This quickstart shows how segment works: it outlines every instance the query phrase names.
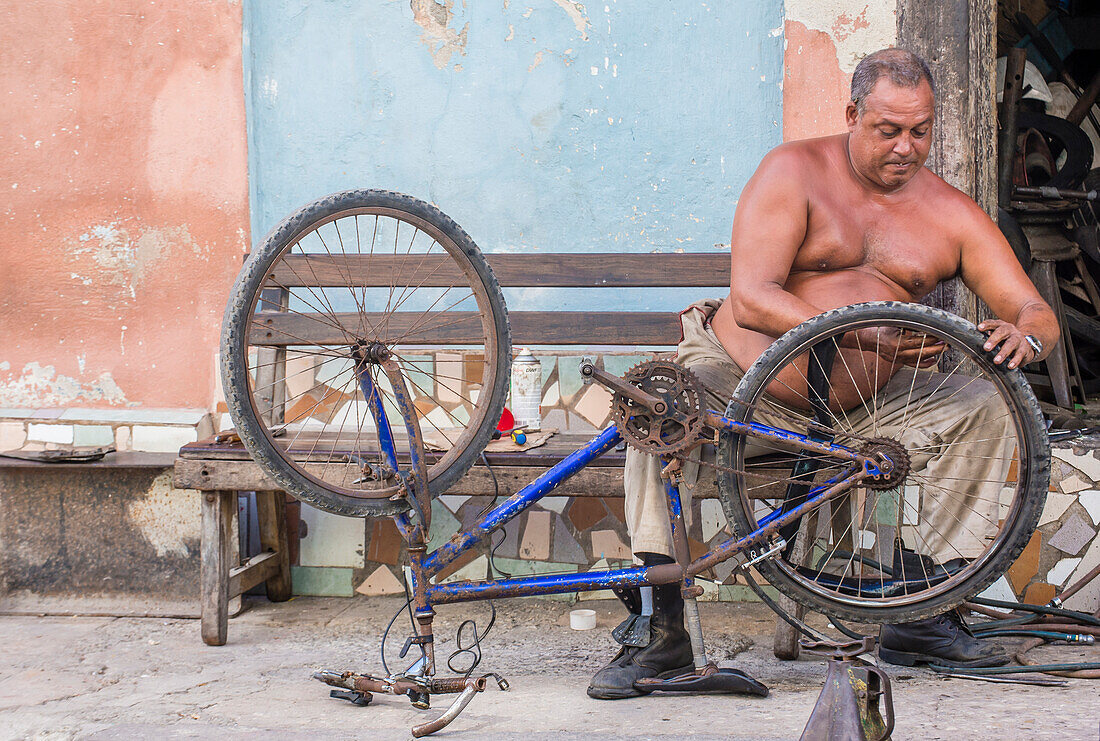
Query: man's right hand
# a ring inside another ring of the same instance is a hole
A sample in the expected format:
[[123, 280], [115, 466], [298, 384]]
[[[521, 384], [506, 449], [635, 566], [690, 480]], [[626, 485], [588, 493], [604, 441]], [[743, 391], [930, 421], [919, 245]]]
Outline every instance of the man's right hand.
[[912, 332], [892, 327], [871, 327], [848, 333], [843, 344], [849, 347], [856, 347], [865, 352], [874, 352], [880, 357], [894, 365], [902, 365], [926, 368], [936, 364], [947, 346], [943, 341], [923, 333]]

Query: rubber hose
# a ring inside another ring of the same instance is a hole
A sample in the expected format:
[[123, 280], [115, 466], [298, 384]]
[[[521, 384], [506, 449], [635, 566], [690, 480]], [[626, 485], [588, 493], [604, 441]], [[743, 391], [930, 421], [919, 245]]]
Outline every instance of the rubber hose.
[[1038, 672], [1051, 673], [1066, 671], [1096, 671], [1100, 677], [1100, 662], [1081, 662], [1077, 663], [1057, 664], [1037, 664], [1015, 667], [1010, 666], [977, 668], [955, 667], [933, 664], [929, 664], [929, 668], [937, 672], [943, 672], [982, 675], [996, 675]]
[[1100, 618], [1081, 612], [1043, 606], [974, 597], [972, 601], [977, 605], [1020, 611], [1020, 610], [1042, 614], [1059, 616], [1082, 622], [1086, 624], [1100, 627]]
[[1063, 641], [1069, 643], [1080, 643], [1074, 639], [1074, 635], [1069, 633], [1045, 630], [1025, 629], [997, 629], [995, 630], [983, 631], [980, 636], [982, 638], [1014, 636], [1041, 638], [1052, 641]]

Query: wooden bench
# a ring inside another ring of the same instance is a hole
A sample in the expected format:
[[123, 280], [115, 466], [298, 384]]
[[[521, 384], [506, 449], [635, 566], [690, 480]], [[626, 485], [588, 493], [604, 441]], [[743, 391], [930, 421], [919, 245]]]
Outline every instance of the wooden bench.
[[[208, 440], [183, 446], [175, 468], [175, 486], [203, 491], [202, 598], [202, 637], [210, 645], [225, 644], [229, 599], [264, 580], [270, 600], [288, 599], [290, 591], [283, 495], [248, 456], [242, 445]], [[725, 294], [729, 271], [728, 251], [708, 253], [590, 254], [491, 254], [486, 256], [501, 287], [639, 289], [676, 287], [700, 289], [696, 298]], [[513, 346], [636, 347], [672, 351], [680, 339], [679, 312], [605, 311], [526, 311], [520, 307], [508, 310]], [[488, 453], [486, 457], [495, 474], [501, 495], [513, 493], [591, 437], [559, 434], [545, 446], [523, 453]], [[554, 494], [562, 496], [621, 496], [623, 451], [609, 453], [565, 483]], [[257, 491], [263, 553], [244, 564], [232, 563], [232, 524], [238, 491]], [[486, 468], [478, 464], [451, 490], [462, 494], [493, 495], [495, 485]], [[713, 480], [705, 477], [694, 496], [708, 499], [717, 496]]]

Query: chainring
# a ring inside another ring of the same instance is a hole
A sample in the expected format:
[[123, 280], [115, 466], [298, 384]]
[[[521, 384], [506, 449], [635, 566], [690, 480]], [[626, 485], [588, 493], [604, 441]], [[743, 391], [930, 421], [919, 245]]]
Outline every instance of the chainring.
[[668, 410], [663, 414], [656, 414], [644, 406], [618, 393], [612, 395], [612, 414], [621, 435], [628, 444], [642, 452], [659, 455], [669, 455], [683, 451], [697, 443], [705, 428], [702, 411], [704, 395], [702, 384], [690, 370], [674, 362], [657, 360], [640, 363], [626, 372], [623, 380], [666, 402]]

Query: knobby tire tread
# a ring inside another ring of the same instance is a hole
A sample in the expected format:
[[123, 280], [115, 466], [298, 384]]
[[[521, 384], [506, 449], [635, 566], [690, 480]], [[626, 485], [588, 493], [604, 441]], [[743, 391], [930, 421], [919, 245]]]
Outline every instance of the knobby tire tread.
[[277, 453], [262, 429], [263, 423], [257, 419], [249, 399], [246, 335], [251, 308], [272, 264], [299, 236], [308, 232], [314, 223], [350, 209], [372, 207], [396, 209], [429, 221], [455, 243], [479, 276], [493, 312], [497, 351], [495, 383], [490, 395], [489, 410], [473, 439], [446, 469], [435, 474], [429, 483], [429, 491], [433, 498], [444, 492], [468, 471], [488, 443], [504, 406], [511, 358], [510, 330], [502, 291], [485, 258], [470, 236], [452, 219], [437, 208], [414, 197], [391, 191], [363, 189], [334, 193], [308, 204], [284, 219], [268, 233], [259, 249], [250, 256], [235, 283], [223, 319], [221, 342], [221, 373], [226, 402], [239, 435], [256, 462], [281, 486], [296, 499], [309, 503], [329, 513], [352, 517], [378, 517], [394, 515], [409, 510], [405, 501], [357, 499], [331, 491], [307, 481]]
[[[1005, 383], [1009, 402], [1021, 416], [1024, 438], [1020, 443], [1028, 446], [1030, 477], [1023, 495], [1023, 504], [1004, 541], [980, 568], [948, 591], [912, 605], [889, 607], [860, 607], [829, 599], [805, 589], [768, 559], [754, 566], [775, 588], [797, 602], [822, 613], [859, 622], [897, 623], [918, 620], [943, 613], [985, 589], [1003, 575], [1024, 550], [1038, 524], [1049, 484], [1050, 451], [1040, 406], [1021, 370], [993, 364], [991, 359], [997, 350], [986, 352], [981, 348], [986, 338], [970, 322], [941, 310], [919, 304], [882, 301], [860, 304], [827, 311], [795, 327], [767, 348], [744, 375], [726, 412], [727, 418], [738, 419], [744, 412], [744, 402], [752, 399], [761, 383], [770, 376], [778, 364], [785, 362], [791, 350], [824, 333], [864, 319], [895, 317], [924, 322], [931, 329], [946, 333], [987, 361], [986, 371], [999, 376]], [[719, 496], [729, 522], [738, 538], [754, 530], [754, 516], [745, 510], [735, 475], [719, 472]], [[735, 435], [722, 435], [717, 451], [718, 464], [727, 468], [734, 466]]]

